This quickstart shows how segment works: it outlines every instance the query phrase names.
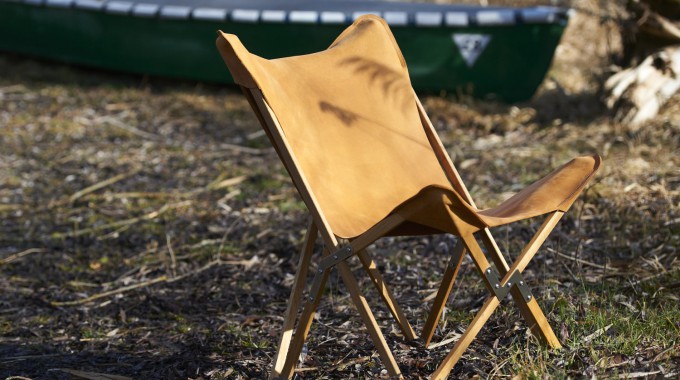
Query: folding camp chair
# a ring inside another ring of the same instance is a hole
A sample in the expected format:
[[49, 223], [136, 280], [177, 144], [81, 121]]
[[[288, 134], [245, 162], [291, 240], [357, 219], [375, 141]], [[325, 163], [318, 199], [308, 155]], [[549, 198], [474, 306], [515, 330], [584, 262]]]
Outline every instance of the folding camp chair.
[[[520, 274], [560, 218], [578, 196], [600, 165], [599, 156], [577, 157], [493, 209], [478, 210], [411, 87], [404, 59], [386, 23], [379, 17], [368, 15], [359, 18], [339, 36], [327, 50], [315, 54], [268, 60], [249, 53], [236, 36], [219, 32], [217, 46], [235, 81], [241, 87], [311, 214], [312, 218], [304, 243], [283, 326], [283, 332], [272, 370], [272, 378], [291, 378], [331, 269], [336, 266], [389, 374], [400, 378], [400, 370], [346, 261], [357, 256], [407, 339], [416, 337], [365, 248], [380, 237], [450, 233], [460, 236], [423, 332], [424, 340], [429, 343], [465, 252], [469, 252], [491, 294], [465, 333], [435, 373], [434, 378], [444, 378], [506, 294], [511, 293], [534, 333], [551, 347], [559, 347], [559, 343]], [[508, 265], [491, 236], [489, 228], [548, 213], [548, 218], [514, 264]], [[314, 242], [319, 234], [324, 241], [324, 255], [318, 262], [309, 293], [303, 298]], [[496, 268], [490, 266], [473, 233], [479, 234]], [[298, 309], [304, 308], [295, 327]]]

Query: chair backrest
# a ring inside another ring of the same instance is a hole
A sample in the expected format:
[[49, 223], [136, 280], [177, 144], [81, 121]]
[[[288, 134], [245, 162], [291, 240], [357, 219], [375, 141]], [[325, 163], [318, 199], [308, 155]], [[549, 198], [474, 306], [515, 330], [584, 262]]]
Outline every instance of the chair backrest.
[[[404, 59], [386, 23], [378, 17], [369, 15], [360, 18], [343, 32], [327, 50], [313, 54], [268, 60], [249, 53], [236, 36], [220, 32], [217, 43], [220, 52], [237, 84], [248, 89], [259, 90], [281, 128], [278, 132], [260, 120], [270, 136], [279, 132], [287, 142], [285, 149], [295, 158], [300, 172], [306, 179], [306, 184], [295, 183], [299, 190], [302, 185], [314, 196], [333, 233], [344, 238], [356, 237], [385, 217], [396, 207], [430, 184], [452, 188], [428, 140]], [[269, 112], [257, 108], [255, 112]]]

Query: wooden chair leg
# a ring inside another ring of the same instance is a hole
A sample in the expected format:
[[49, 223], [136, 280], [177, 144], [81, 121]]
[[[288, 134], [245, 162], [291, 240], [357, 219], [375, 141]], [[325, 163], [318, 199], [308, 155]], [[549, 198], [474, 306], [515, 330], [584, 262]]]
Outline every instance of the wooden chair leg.
[[295, 324], [303, 293], [305, 286], [308, 271], [315, 242], [318, 235], [318, 230], [313, 220], [309, 226], [302, 248], [296, 274], [285, 314], [282, 332], [277, 351], [272, 366], [273, 369], [272, 374], [280, 374], [283, 370], [287, 354], [289, 350]]
[[500, 302], [496, 296], [489, 296], [486, 300], [483, 306], [478, 312], [469, 326], [450, 352], [441, 363], [435, 372], [430, 377], [431, 380], [441, 380], [446, 379], [452, 369], [473, 340], [498, 306]]
[[270, 378], [279, 379], [290, 379], [293, 375], [294, 369], [299, 357], [309, 332], [316, 309], [317, 308], [331, 270], [327, 269], [316, 276], [312, 285], [312, 289], [306, 302], [296, 329], [290, 344], [288, 351], [285, 355], [286, 359], [282, 369], [279, 373], [275, 368]]
[[[507, 283], [514, 272], [522, 272], [528, 264], [562, 216], [563, 212], [556, 212], [549, 215], [532, 239], [525, 247], [512, 265], [508, 267], [490, 233], [486, 230], [482, 235], [482, 239], [498, 269], [502, 273], [500, 283], [502, 287]], [[493, 294], [486, 301], [465, 332], [431, 377], [431, 379], [445, 379], [464, 352], [489, 318], [501, 301]], [[534, 297], [526, 299], [515, 285], [511, 290], [514, 299], [535, 335], [544, 342], [554, 348], [559, 348], [560, 344]], [[477, 242], [472, 235], [461, 237], [472, 257], [479, 271], [483, 272], [489, 264]], [[487, 287], [491, 290], [491, 285], [482, 273], [482, 276], [487, 283]]]
[[[456, 343], [451, 351], [445, 358], [437, 369], [429, 379], [445, 379], [472, 341], [476, 336], [498, 306], [501, 302], [493, 293], [485, 302], [461, 337]], [[472, 234], [460, 236], [466, 249], [470, 254], [476, 266], [486, 283], [488, 289], [492, 292], [492, 286], [484, 276], [483, 272], [490, 266], [474, 236]]]
[[558, 349], [562, 347], [560, 343], [534, 296], [529, 302], [521, 294], [519, 289], [514, 288], [511, 292], [513, 298], [525, 320], [531, 330], [533, 335], [538, 338], [541, 343], [553, 349]]
[[[561, 345], [540, 307], [534, 298], [527, 300], [523, 297], [520, 291], [515, 287], [510, 292], [522, 315], [529, 326], [534, 336], [538, 338], [542, 343], [552, 348], [561, 348]], [[532, 239], [524, 248], [516, 260], [518, 265], [513, 265], [514, 270], [522, 272], [557, 224], [564, 214], [563, 212], [556, 212], [549, 215], [545, 220]], [[490, 233], [486, 233], [482, 235], [482, 240], [497, 268], [501, 277], [505, 276], [510, 269], [503, 259], [499, 249]]]
[[[293, 375], [294, 369], [309, 332], [314, 315], [317, 308], [331, 269], [326, 269], [321, 274], [317, 274], [311, 287], [310, 296], [305, 305], [301, 315], [295, 332], [290, 341], [287, 353], [282, 347], [277, 354], [277, 363], [280, 357], [286, 358], [281, 369], [275, 365], [270, 379], [290, 379]], [[359, 312], [373, 342], [390, 376], [401, 378], [401, 372], [385, 340], [365, 298], [362, 294], [354, 276], [346, 262], [339, 262], [337, 267], [352, 299]]]
[[362, 264], [368, 273], [379, 294], [398, 324], [407, 341], [414, 340], [417, 338], [414, 331], [404, 313], [392, 294], [383, 278], [374, 261], [365, 249], [359, 251], [357, 254]]
[[340, 274], [360, 315], [379, 354], [382, 362], [390, 376], [402, 378], [401, 372], [383, 336], [379, 326], [373, 315], [365, 298], [361, 292], [358, 284], [349, 266], [346, 262], [339, 262], [337, 266]]
[[452, 256], [446, 269], [436, 296], [423, 329], [422, 337], [425, 347], [429, 346], [439, 320], [449, 296], [465, 254], [465, 247], [462, 239], [459, 240], [453, 251]]

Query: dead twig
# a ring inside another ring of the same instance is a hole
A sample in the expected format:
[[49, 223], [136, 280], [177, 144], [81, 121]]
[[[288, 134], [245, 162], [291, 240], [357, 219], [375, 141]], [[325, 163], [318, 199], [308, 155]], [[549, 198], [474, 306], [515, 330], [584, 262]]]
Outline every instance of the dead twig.
[[207, 186], [207, 190], [215, 190], [227, 187], [234, 186], [241, 183], [247, 179], [247, 176], [243, 175], [244, 176], [239, 176], [232, 178], [221, 180], [219, 179], [211, 183]]
[[176, 277], [176, 273], [177, 261], [176, 256], [171, 244], [171, 240], [170, 235], [166, 233], [166, 243], [168, 251], [170, 254], [171, 261], [170, 266], [171, 272], [173, 277]]
[[577, 258], [569, 256], [555, 250], [555, 249], [546, 246], [546, 250], [556, 254], [561, 257], [574, 261], [578, 263], [596, 268], [601, 269], [605, 269], [616, 271], [616, 268], [610, 268], [612, 267], [607, 268], [606, 266], [597, 264], [590, 262]]
[[136, 174], [142, 169], [137, 168], [129, 172], [120, 174], [100, 182], [85, 188], [75, 193], [69, 198], [69, 202], [72, 203], [83, 196], [96, 191], [120, 181]]
[[662, 372], [660, 371], [655, 371], [651, 372], [637, 372], [621, 374], [617, 377], [620, 379], [628, 379], [644, 377], [646, 378], [652, 375], [658, 374]]
[[62, 368], [58, 368], [54, 370], [65, 372], [77, 377], [86, 379], [91, 380], [133, 380], [131, 378], [124, 376], [108, 374], [91, 372], [69, 369]]
[[147, 198], [151, 199], [170, 198], [183, 198], [193, 196], [193, 193], [187, 192], [172, 192], [168, 193], [160, 192], [132, 192], [110, 193], [108, 192], [102, 195], [92, 194], [88, 195], [87, 199], [98, 199], [102, 198], [119, 199], [126, 199]]
[[448, 344], [458, 340], [463, 335], [455, 333], [454, 336], [453, 336], [449, 338], [433, 344], [431, 344], [426, 348], [430, 349], [434, 349]]
[[30, 254], [37, 253], [43, 253], [48, 251], [47, 249], [41, 248], [31, 248], [20, 252], [16, 253], [9, 256], [1, 260], [0, 261], [0, 265], [4, 265]]
[[158, 278], [128, 286], [123, 287], [109, 291], [96, 294], [95, 295], [78, 300], [70, 301], [54, 301], [50, 302], [51, 305], [59, 307], [62, 306], [75, 306], [85, 304], [94, 301], [98, 299], [107, 297], [118, 294], [124, 293], [129, 291], [149, 286], [158, 283], [168, 281], [167, 276], [160, 276]]
[[230, 150], [236, 153], [243, 153], [255, 155], [260, 155], [272, 150], [271, 148], [261, 149], [247, 147], [239, 145], [226, 143], [221, 143], [220, 147], [225, 149]]
[[172, 209], [178, 208], [189, 203], [189, 200], [172, 204], [166, 204], [156, 211], [137, 217], [111, 223], [89, 228], [63, 233], [56, 233], [52, 235], [53, 238], [58, 239], [68, 237], [77, 237], [103, 230], [123, 227], [138, 223], [138, 222], [151, 220], [157, 218], [164, 213]]
[[[676, 271], [680, 269], [680, 267], [671, 267], [670, 270], [654, 274], [640, 279], [632, 282], [631, 284], [633, 285], [637, 285], [641, 283], [671, 274]], [[673, 288], [672, 284], [669, 286], [665, 286], [668, 288]]]
[[167, 280], [168, 283], [171, 283], [179, 281], [191, 276], [198, 274], [207, 270], [215, 266], [224, 265], [229, 263], [218, 260], [216, 260], [208, 263], [202, 267], [198, 269], [181, 275]]
[[206, 264], [202, 267], [198, 269], [176, 277], [167, 280], [168, 283], [179, 281], [183, 279], [200, 273], [215, 266], [228, 265], [242, 265], [246, 271], [251, 269], [255, 264], [259, 263], [260, 259], [256, 256], [254, 256], [249, 260], [238, 260], [224, 261], [219, 259], [210, 262]]
[[105, 123], [110, 125], [124, 130], [134, 135], [144, 138], [152, 140], [160, 140], [161, 136], [144, 131], [132, 126], [125, 123], [113, 117], [109, 116], [103, 116], [94, 120], [94, 123], [98, 124], [101, 123]]
[[[345, 362], [340, 363], [330, 368], [329, 367], [329, 371], [341, 370], [349, 366], [366, 362], [370, 360], [371, 356], [362, 356], [364, 357], [355, 358]], [[299, 373], [313, 371], [317, 371], [320, 369], [317, 367], [306, 367], [302, 368], [296, 368], [294, 372]]]
[[607, 331], [612, 327], [612, 324], [610, 324], [606, 326], [597, 330], [593, 333], [587, 336], [583, 339], [583, 343], [587, 343], [603, 334]]
[[69, 301], [53, 301], [49, 303], [54, 306], [75, 306], [85, 304], [96, 300], [114, 295], [121, 294], [133, 290], [153, 285], [161, 282], [172, 283], [203, 272], [213, 267], [223, 265], [243, 265], [247, 271], [254, 265], [260, 261], [258, 257], [255, 256], [249, 260], [239, 260], [229, 261], [215, 260], [208, 263], [199, 269], [186, 273], [182, 275], [170, 278], [164, 275], [154, 279], [100, 293], [79, 300]]

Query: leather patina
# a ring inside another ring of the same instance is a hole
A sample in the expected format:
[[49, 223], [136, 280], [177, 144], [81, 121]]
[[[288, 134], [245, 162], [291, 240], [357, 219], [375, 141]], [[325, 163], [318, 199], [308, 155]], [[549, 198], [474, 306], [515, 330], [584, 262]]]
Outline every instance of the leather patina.
[[313, 54], [268, 60], [249, 52], [235, 35], [219, 32], [217, 47], [237, 84], [247, 88], [258, 88], [272, 109], [309, 184], [309, 191], [313, 193], [334, 234], [342, 238], [355, 238], [392, 213], [400, 213], [406, 221], [392, 232], [401, 235], [448, 232], [458, 235], [556, 211], [567, 211], [601, 164], [597, 155], [576, 158], [526, 188], [498, 206], [490, 209], [478, 210], [455, 190], [432, 149], [420, 116], [404, 59], [385, 21], [374, 15], [366, 15], [359, 18], [338, 37], [327, 50]]

